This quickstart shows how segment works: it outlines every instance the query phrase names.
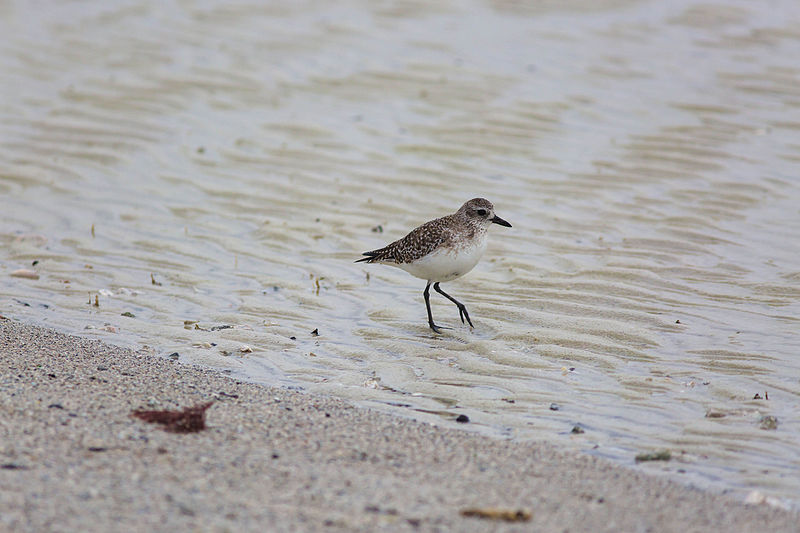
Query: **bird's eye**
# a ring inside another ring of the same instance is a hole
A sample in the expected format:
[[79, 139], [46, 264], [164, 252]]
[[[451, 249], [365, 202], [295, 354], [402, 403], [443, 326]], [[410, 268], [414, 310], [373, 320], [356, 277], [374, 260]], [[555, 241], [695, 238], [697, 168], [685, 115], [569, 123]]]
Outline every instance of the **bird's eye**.
[[478, 209], [477, 212], [478, 215], [481, 216], [486, 216], [487, 214], [487, 210], [483, 209]]

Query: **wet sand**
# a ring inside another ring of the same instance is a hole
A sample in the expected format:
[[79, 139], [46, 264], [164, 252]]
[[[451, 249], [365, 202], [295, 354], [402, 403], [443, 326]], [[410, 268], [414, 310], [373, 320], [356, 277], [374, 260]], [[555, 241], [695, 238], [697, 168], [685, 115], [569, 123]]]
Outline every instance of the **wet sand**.
[[[0, 321], [0, 404], [3, 410], [0, 419], [0, 530], [17, 531], [201, 530], [342, 531], [475, 531], [498, 530], [579, 531], [796, 531], [798, 515], [764, 505], [746, 505], [726, 495], [698, 490], [585, 455], [564, 452], [546, 444], [505, 441], [434, 426], [355, 407], [343, 400], [235, 381], [216, 371], [199, 368], [5, 319]], [[132, 409], [162, 409], [183, 407], [213, 400], [205, 432], [177, 435], [130, 417]], [[473, 507], [496, 507], [532, 513], [528, 523], [512, 523], [460, 516], [462, 510]]]
[[[0, 2], [0, 219], [0, 312], [12, 318], [159, 354], [180, 352], [182, 362], [228, 368], [245, 380], [302, 389], [439, 423], [466, 413], [472, 429], [580, 449], [629, 465], [637, 453], [669, 448], [676, 460], [643, 466], [713, 490], [760, 491], [800, 509], [800, 357], [800, 210], [800, 70], [800, 13], [794, 0], [709, 2], [702, 0], [572, 0], [565, 2], [346, 2], [166, 2], [151, 0], [40, 2]], [[463, 326], [453, 305], [438, 294], [431, 298], [435, 318], [453, 329], [438, 337], [427, 328], [421, 284], [402, 270], [353, 264], [364, 250], [376, 249], [477, 196], [487, 197], [514, 227], [494, 230], [485, 257], [473, 271], [444, 289], [467, 305], [476, 328]], [[779, 424], [775, 430], [761, 429], [765, 416]], [[577, 438], [569, 432], [576, 423], [588, 431]]]

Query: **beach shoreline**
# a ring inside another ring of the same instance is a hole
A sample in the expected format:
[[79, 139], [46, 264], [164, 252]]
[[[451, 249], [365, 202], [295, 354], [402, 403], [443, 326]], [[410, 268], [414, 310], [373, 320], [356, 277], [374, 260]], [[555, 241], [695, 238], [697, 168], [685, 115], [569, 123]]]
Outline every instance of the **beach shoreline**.
[[[490, 530], [585, 531], [797, 531], [798, 513], [763, 505], [748, 505], [727, 495], [700, 490], [577, 452], [560, 450], [546, 443], [508, 441], [437, 426], [358, 407], [339, 399], [238, 381], [217, 372], [2, 318], [0, 322], [0, 404], [2, 408], [0, 460], [0, 530], [19, 531], [197, 530], [202, 531], [258, 530], [283, 531], [483, 531]], [[178, 435], [130, 416], [135, 409], [179, 409], [212, 401], [205, 431]], [[467, 509], [508, 511], [491, 519], [464, 515]]]

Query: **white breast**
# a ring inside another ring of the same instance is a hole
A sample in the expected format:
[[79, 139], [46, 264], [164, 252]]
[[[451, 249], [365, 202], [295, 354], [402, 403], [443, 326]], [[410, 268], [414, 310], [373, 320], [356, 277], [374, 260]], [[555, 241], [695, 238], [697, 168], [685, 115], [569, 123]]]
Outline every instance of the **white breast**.
[[413, 262], [394, 265], [408, 272], [414, 276], [432, 282], [447, 282], [463, 276], [475, 267], [486, 249], [487, 239], [481, 238], [476, 240], [472, 246], [449, 248], [443, 247]]

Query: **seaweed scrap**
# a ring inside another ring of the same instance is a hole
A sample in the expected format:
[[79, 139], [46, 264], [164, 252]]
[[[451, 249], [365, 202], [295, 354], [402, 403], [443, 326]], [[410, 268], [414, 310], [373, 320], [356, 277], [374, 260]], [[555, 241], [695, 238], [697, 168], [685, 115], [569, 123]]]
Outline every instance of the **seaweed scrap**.
[[510, 522], [526, 522], [531, 520], [533, 514], [529, 511], [524, 509], [516, 509], [494, 508], [468, 508], [460, 510], [460, 514], [465, 517], [473, 517], [477, 518]]
[[164, 425], [164, 430], [176, 433], [185, 433], [198, 432], [205, 429], [205, 411], [215, 402], [211, 401], [203, 404], [185, 408], [181, 411], [167, 410], [134, 410], [131, 415], [149, 423], [158, 423]]
[[635, 456], [635, 463], [650, 461], [667, 461], [671, 460], [671, 452], [665, 449], [663, 450], [657, 451], [649, 453], [640, 453]]

